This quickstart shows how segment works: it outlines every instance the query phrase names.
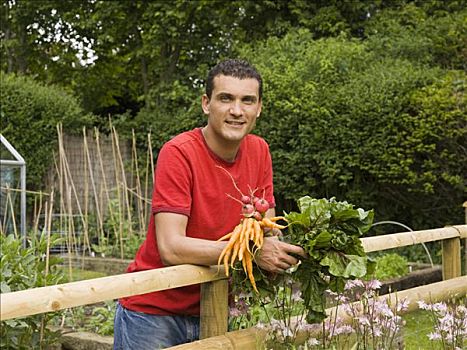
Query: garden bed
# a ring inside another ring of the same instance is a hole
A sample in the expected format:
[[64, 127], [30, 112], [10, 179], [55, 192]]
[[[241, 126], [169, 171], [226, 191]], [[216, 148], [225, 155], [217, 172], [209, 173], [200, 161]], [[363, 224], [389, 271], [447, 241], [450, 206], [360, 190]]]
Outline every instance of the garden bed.
[[411, 264], [412, 271], [408, 275], [383, 281], [383, 284], [379, 292], [380, 295], [387, 294], [393, 292], [404, 290], [441, 281], [442, 279], [442, 270], [441, 266], [432, 266], [428, 264]]
[[85, 270], [101, 272], [107, 275], [115, 275], [125, 273], [127, 268], [129, 264], [132, 260], [128, 260], [115, 258], [105, 258], [99, 257], [81, 256], [73, 255], [70, 257], [66, 255], [62, 255], [64, 265], [68, 264], [70, 258], [72, 266]]

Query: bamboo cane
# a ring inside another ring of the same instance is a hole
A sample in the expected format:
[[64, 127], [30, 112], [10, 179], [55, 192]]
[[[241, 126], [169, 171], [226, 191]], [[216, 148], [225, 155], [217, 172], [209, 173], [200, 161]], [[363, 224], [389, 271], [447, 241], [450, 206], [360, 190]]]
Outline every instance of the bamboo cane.
[[[11, 206], [10, 207], [11, 217], [13, 228], [14, 235], [17, 240], [18, 238], [18, 234], [16, 224], [15, 216], [15, 212], [12, 199], [11, 198], [10, 192], [8, 189], [7, 194], [7, 199], [6, 197], [7, 205]], [[6, 230], [6, 224], [5, 226], [5, 232]]]
[[123, 260], [123, 247], [122, 249], [123, 241], [123, 237], [122, 206], [121, 198], [120, 179], [119, 180], [120, 174], [117, 170], [118, 168], [116, 150], [116, 144], [113, 132], [113, 126], [109, 115], [109, 126], [111, 131], [112, 151], [113, 157], [113, 161], [115, 173], [114, 172], [117, 193], [118, 207], [119, 226], [118, 233], [118, 237], [116, 237], [120, 245], [120, 255]]
[[92, 171], [92, 165], [88, 146], [87, 142], [86, 133], [85, 129], [83, 130], [84, 136], [84, 148], [88, 165], [89, 172], [94, 198], [95, 203], [95, 207], [98, 223], [98, 234], [102, 237], [104, 237], [103, 220], [102, 214], [100, 208], [99, 202], [99, 198], [97, 194], [96, 183], [95, 185], [94, 175]]
[[[126, 177], [125, 169], [119, 143], [119, 138], [117, 130], [113, 127], [113, 131], [114, 135], [118, 158], [119, 163], [122, 176], [122, 181], [123, 187], [124, 189], [128, 188]], [[129, 225], [129, 229], [128, 236], [131, 236], [132, 232], [132, 217], [131, 208], [128, 195], [128, 193], [125, 189], [124, 194], [124, 198], [127, 214], [127, 219], [130, 224]]]
[[[100, 137], [99, 132], [97, 128], [95, 128], [94, 131], [95, 135], [95, 139], [97, 150], [97, 154], [101, 171], [102, 180], [104, 192], [106, 196], [107, 206], [111, 218], [114, 217], [114, 212], [112, 206], [110, 205], [111, 201], [111, 199], [109, 193], [104, 165], [100, 145]], [[115, 226], [113, 224], [112, 229], [113, 229], [115, 238], [119, 237], [118, 236], [118, 233]]]
[[[52, 222], [53, 204], [53, 198], [54, 200], [53, 192], [52, 188], [50, 199], [50, 208], [48, 211], [47, 208], [48, 202], [45, 203], [45, 219], [44, 217], [45, 223], [45, 231], [47, 236], [46, 255], [46, 263], [44, 273], [44, 286], [48, 285], [47, 284], [47, 278], [49, 270], [50, 252], [50, 239]], [[42, 315], [41, 319], [40, 334], [40, 339], [41, 345], [43, 340], [45, 327], [45, 315]]]
[[112, 146], [114, 165], [116, 181], [117, 196], [119, 205], [118, 204], [119, 222], [119, 236], [118, 236], [120, 247], [120, 255], [122, 260], [124, 256], [123, 251], [123, 211], [122, 204], [121, 188], [119, 178], [119, 171], [116, 170], [119, 168], [119, 163], [117, 159], [117, 152], [116, 139], [115, 135], [113, 131], [114, 129], [112, 124], [110, 120], [110, 127], [112, 131]]
[[133, 154], [135, 162], [136, 186], [137, 200], [137, 204], [139, 220], [139, 235], [144, 229], [144, 222], [143, 203], [141, 199], [141, 183], [139, 171], [139, 167], [137, 151], [136, 146], [136, 138], [134, 130], [132, 128], [132, 146]]
[[36, 205], [37, 197], [34, 198], [34, 207], [35, 205], [34, 212], [34, 219], [33, 234], [36, 235], [37, 235], [41, 212], [42, 210], [42, 192], [40, 192], [39, 199], [39, 207], [37, 210]]
[[[144, 183], [144, 197], [148, 199], [148, 190], [150, 166], [151, 162], [150, 157], [149, 146], [150, 148], [150, 134], [149, 132], [147, 136], [148, 140], [148, 144], [146, 154], [145, 176]], [[147, 226], [148, 211], [148, 207], [146, 204], [144, 207], [144, 222]]]

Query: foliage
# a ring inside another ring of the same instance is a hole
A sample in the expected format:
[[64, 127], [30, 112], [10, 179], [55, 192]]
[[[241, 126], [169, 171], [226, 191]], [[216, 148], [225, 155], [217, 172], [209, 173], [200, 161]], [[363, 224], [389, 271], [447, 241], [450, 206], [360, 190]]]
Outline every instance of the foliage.
[[130, 259], [134, 258], [136, 252], [144, 239], [144, 235], [140, 232], [135, 232], [134, 229], [135, 223], [131, 221], [123, 211], [123, 204], [117, 199], [112, 199], [108, 204], [108, 214], [103, 223], [104, 236], [98, 236], [95, 244], [92, 244], [92, 250], [104, 257], [118, 257], [124, 259]]
[[133, 259], [136, 253], [144, 238], [135, 233], [122, 238], [122, 245], [118, 238], [110, 238], [104, 237], [100, 239], [98, 244], [92, 244], [92, 250], [97, 253], [104, 257], [116, 257], [124, 259]]
[[308, 311], [306, 319], [309, 323], [322, 321], [326, 317], [325, 312], [326, 301], [323, 299], [325, 290], [330, 290], [336, 292], [342, 292], [347, 279], [361, 278], [367, 274], [372, 272], [373, 266], [367, 258], [362, 246], [360, 239], [369, 229], [373, 221], [373, 211], [366, 211], [360, 208], [355, 209], [353, 205], [346, 202], [339, 202], [334, 199], [316, 199], [306, 196], [298, 199], [298, 205], [300, 212], [290, 212], [285, 216], [289, 224], [289, 230], [286, 236], [291, 243], [302, 247], [308, 255], [308, 259], [303, 259], [293, 275], [301, 285], [305, 306]]
[[465, 49], [465, 33], [467, 26], [465, 19], [467, 12], [465, 8], [455, 12], [439, 11], [435, 14], [426, 12], [424, 8], [412, 3], [396, 9], [389, 9], [375, 14], [369, 21], [365, 29], [369, 47], [380, 56], [407, 59], [413, 62], [420, 62], [449, 69], [460, 70], [465, 69], [466, 54]]
[[[339, 1], [282, 1], [260, 0], [212, 1], [158, 0], [146, 2], [88, 0], [75, 2], [71, 1], [50, 0], [46, 1], [3, 1], [2, 8], [1, 68], [5, 72], [31, 75], [40, 81], [55, 84], [79, 97], [85, 111], [93, 111], [101, 117], [96, 124], [103, 129], [110, 113], [122, 135], [135, 130], [140, 145], [144, 144], [148, 130], [152, 130], [155, 156], [163, 143], [179, 132], [202, 125], [205, 119], [198, 105], [207, 70], [224, 57], [246, 57], [258, 66], [265, 81], [264, 110], [256, 131], [270, 142], [273, 156], [278, 207], [290, 210], [294, 205], [293, 199], [308, 193], [314, 196], [343, 198], [376, 209], [380, 219], [399, 219], [415, 229], [442, 226], [462, 221], [463, 212], [452, 207], [464, 201], [466, 164], [465, 73], [466, 52], [465, 47], [465, 3], [459, 0]], [[38, 136], [29, 132], [31, 123], [18, 124], [17, 133], [27, 136], [31, 146], [23, 148], [26, 153], [38, 148], [34, 142], [47, 145], [53, 128], [49, 124], [48, 133], [34, 123]], [[40, 172], [32, 168], [35, 184]]]
[[75, 331], [83, 331], [92, 332], [104, 336], [109, 336], [113, 335], [114, 318], [115, 310], [115, 302], [111, 301], [107, 301], [104, 303], [77, 307], [65, 310], [63, 315], [62, 326], [69, 327]]
[[[329, 289], [335, 292], [343, 292], [346, 280], [360, 278], [372, 272], [373, 264], [367, 258], [362, 246], [360, 238], [371, 226], [373, 219], [373, 211], [365, 211], [361, 208], [355, 209], [353, 205], [346, 202], [339, 202], [334, 199], [316, 199], [306, 196], [298, 200], [299, 212], [290, 212], [284, 216], [289, 223], [288, 231], [284, 238], [288, 242], [302, 247], [308, 255], [307, 259], [300, 258], [300, 263], [287, 272], [285, 279], [266, 275], [255, 266], [254, 271], [255, 279], [260, 293], [256, 297], [262, 305], [272, 302], [275, 306], [267, 317], [271, 320], [280, 315], [282, 321], [296, 314], [304, 315], [307, 323], [321, 322], [326, 316], [325, 312], [326, 304], [325, 291]], [[251, 286], [243, 281], [244, 277], [240, 269], [232, 271], [234, 294], [240, 294], [238, 290], [249, 290]], [[303, 301], [296, 304], [298, 295]]]
[[374, 273], [372, 277], [378, 280], [384, 281], [393, 278], [405, 276], [409, 271], [407, 258], [395, 253], [391, 253], [389, 254], [385, 254], [374, 259], [376, 263]]
[[[461, 212], [452, 211], [452, 203], [463, 203], [462, 193], [466, 183], [462, 174], [466, 172], [467, 154], [464, 147], [466, 136], [465, 100], [464, 95], [466, 74], [459, 71], [444, 73], [439, 69], [421, 65], [418, 61], [379, 55], [379, 51], [373, 51], [367, 42], [355, 41], [342, 37], [331, 39], [313, 40], [309, 31], [301, 30], [286, 35], [283, 39], [271, 38], [263, 44], [245, 49], [244, 53], [262, 72], [265, 83], [263, 115], [258, 122], [257, 133], [264, 136], [270, 144], [275, 169], [274, 178], [279, 199], [290, 200], [309, 193], [316, 197], [338, 197], [376, 209], [380, 220], [398, 219], [417, 229], [421, 227], [437, 227], [460, 220]], [[444, 106], [436, 110], [435, 106]]]
[[[25, 248], [22, 245], [22, 240], [16, 238], [12, 235], [0, 235], [0, 262], [1, 292], [5, 293], [49, 285], [55, 285], [61, 281], [62, 275], [57, 266], [62, 260], [55, 256], [49, 256], [48, 271], [46, 269], [47, 236], [43, 234], [39, 237], [33, 237], [29, 242], [29, 246]], [[2, 321], [1, 328], [1, 348], [10, 349], [28, 349], [33, 348], [40, 349], [55, 342], [59, 334], [50, 330], [46, 326], [58, 316], [55, 312], [46, 314]], [[50, 247], [61, 242], [60, 238], [53, 236], [50, 239]]]
[[92, 123], [92, 116], [84, 114], [77, 100], [57, 87], [47, 86], [28, 77], [1, 74], [0, 114], [2, 121], [0, 131], [5, 137], [25, 159], [27, 167], [27, 189], [40, 189], [47, 170], [53, 163], [52, 155], [57, 145], [57, 124], [62, 123], [64, 129], [71, 133], [80, 131], [81, 127]]

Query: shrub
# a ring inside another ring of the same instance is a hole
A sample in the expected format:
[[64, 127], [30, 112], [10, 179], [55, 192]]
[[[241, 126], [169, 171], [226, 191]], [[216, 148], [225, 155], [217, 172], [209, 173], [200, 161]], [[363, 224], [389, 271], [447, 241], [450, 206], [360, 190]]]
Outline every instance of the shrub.
[[[44, 258], [47, 250], [47, 238], [44, 234], [39, 238], [32, 238], [28, 248], [23, 248], [22, 241], [12, 235], [6, 236], [0, 234], [0, 269], [1, 293], [5, 293], [49, 285], [54, 285], [60, 282], [63, 274], [57, 269], [61, 259], [55, 256], [49, 256], [49, 272], [46, 271], [46, 262]], [[28, 317], [11, 319], [1, 322], [0, 339], [0, 347], [7, 349], [40, 349], [57, 341], [58, 333], [51, 331], [45, 326], [56, 317], [57, 313], [47, 313]], [[51, 236], [51, 246], [59, 243], [60, 239]]]
[[1, 73], [0, 116], [2, 121], [0, 131], [25, 159], [27, 167], [27, 189], [40, 189], [43, 178], [49, 166], [53, 164], [53, 159], [52, 155], [56, 148], [57, 142], [57, 124], [62, 123], [63, 129], [70, 133], [79, 132], [83, 126], [92, 125], [93, 117], [83, 112], [76, 98], [57, 87], [44, 85], [26, 76], [18, 76]]
[[409, 271], [407, 258], [395, 253], [390, 253], [376, 258], [376, 265], [374, 273], [374, 277], [375, 279], [384, 281], [393, 278], [405, 276]]
[[415, 229], [453, 224], [463, 220], [461, 210], [455, 211], [452, 207], [463, 203], [462, 193], [463, 177], [467, 161], [463, 146], [466, 138], [465, 99], [461, 98], [465, 89], [466, 74], [460, 71], [447, 72], [439, 68], [422, 64], [414, 57], [382, 56], [366, 42], [350, 40], [344, 37], [330, 39], [314, 40], [309, 32], [303, 30], [289, 33], [284, 39], [271, 38], [261, 45], [245, 49], [244, 53], [261, 71], [265, 82], [263, 115], [258, 121], [256, 132], [265, 137], [270, 145], [275, 169], [274, 176], [279, 208], [284, 207], [280, 200], [291, 200], [306, 194], [316, 197], [334, 197], [376, 209], [377, 220], [395, 220], [405, 222]]

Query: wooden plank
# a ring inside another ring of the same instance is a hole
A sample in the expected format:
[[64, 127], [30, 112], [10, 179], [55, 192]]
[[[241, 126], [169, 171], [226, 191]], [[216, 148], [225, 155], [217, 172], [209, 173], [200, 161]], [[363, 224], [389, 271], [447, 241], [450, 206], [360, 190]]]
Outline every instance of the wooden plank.
[[218, 273], [217, 267], [205, 267], [186, 264], [164, 268], [117, 275], [94, 279], [32, 289], [2, 294], [0, 307], [2, 320], [60, 310], [62, 309], [95, 303], [127, 296], [140, 294], [174, 288], [226, 278], [223, 273]]
[[453, 239], [442, 240], [442, 260], [443, 276], [443, 280], [451, 279], [457, 277], [461, 276], [461, 249], [460, 238], [451, 238]]
[[200, 339], [203, 339], [220, 335], [226, 333], [228, 329], [228, 290], [229, 288], [227, 280], [219, 280], [211, 282], [203, 283], [201, 287], [200, 318]]
[[174, 350], [191, 350], [195, 349], [202, 350], [253, 350], [261, 349], [261, 345], [264, 340], [265, 336], [264, 332], [253, 327], [251, 328], [229, 332], [222, 335], [175, 346], [167, 349]]
[[[406, 298], [409, 302], [407, 313], [418, 309], [417, 301], [422, 300], [428, 303], [434, 303], [449, 300], [455, 297], [467, 296], [467, 276], [463, 276], [456, 278], [430, 284], [386, 295], [380, 296], [379, 299], [388, 299], [392, 305]], [[266, 333], [253, 327], [244, 330], [229, 332], [224, 335], [201, 340], [168, 348], [171, 350], [232, 350], [236, 349], [249, 350], [259, 349], [265, 338]], [[337, 315], [348, 322], [351, 318], [341, 308], [337, 308]], [[316, 336], [316, 333], [303, 334], [303, 332], [298, 335], [298, 340], [296, 344], [303, 342], [308, 336]], [[334, 317], [336, 310], [334, 307], [327, 310], [329, 317]]]
[[397, 233], [371, 237], [366, 237], [361, 239], [365, 252], [380, 251], [395, 248], [407, 246], [446, 239], [467, 237], [467, 225], [457, 225], [443, 228]]

